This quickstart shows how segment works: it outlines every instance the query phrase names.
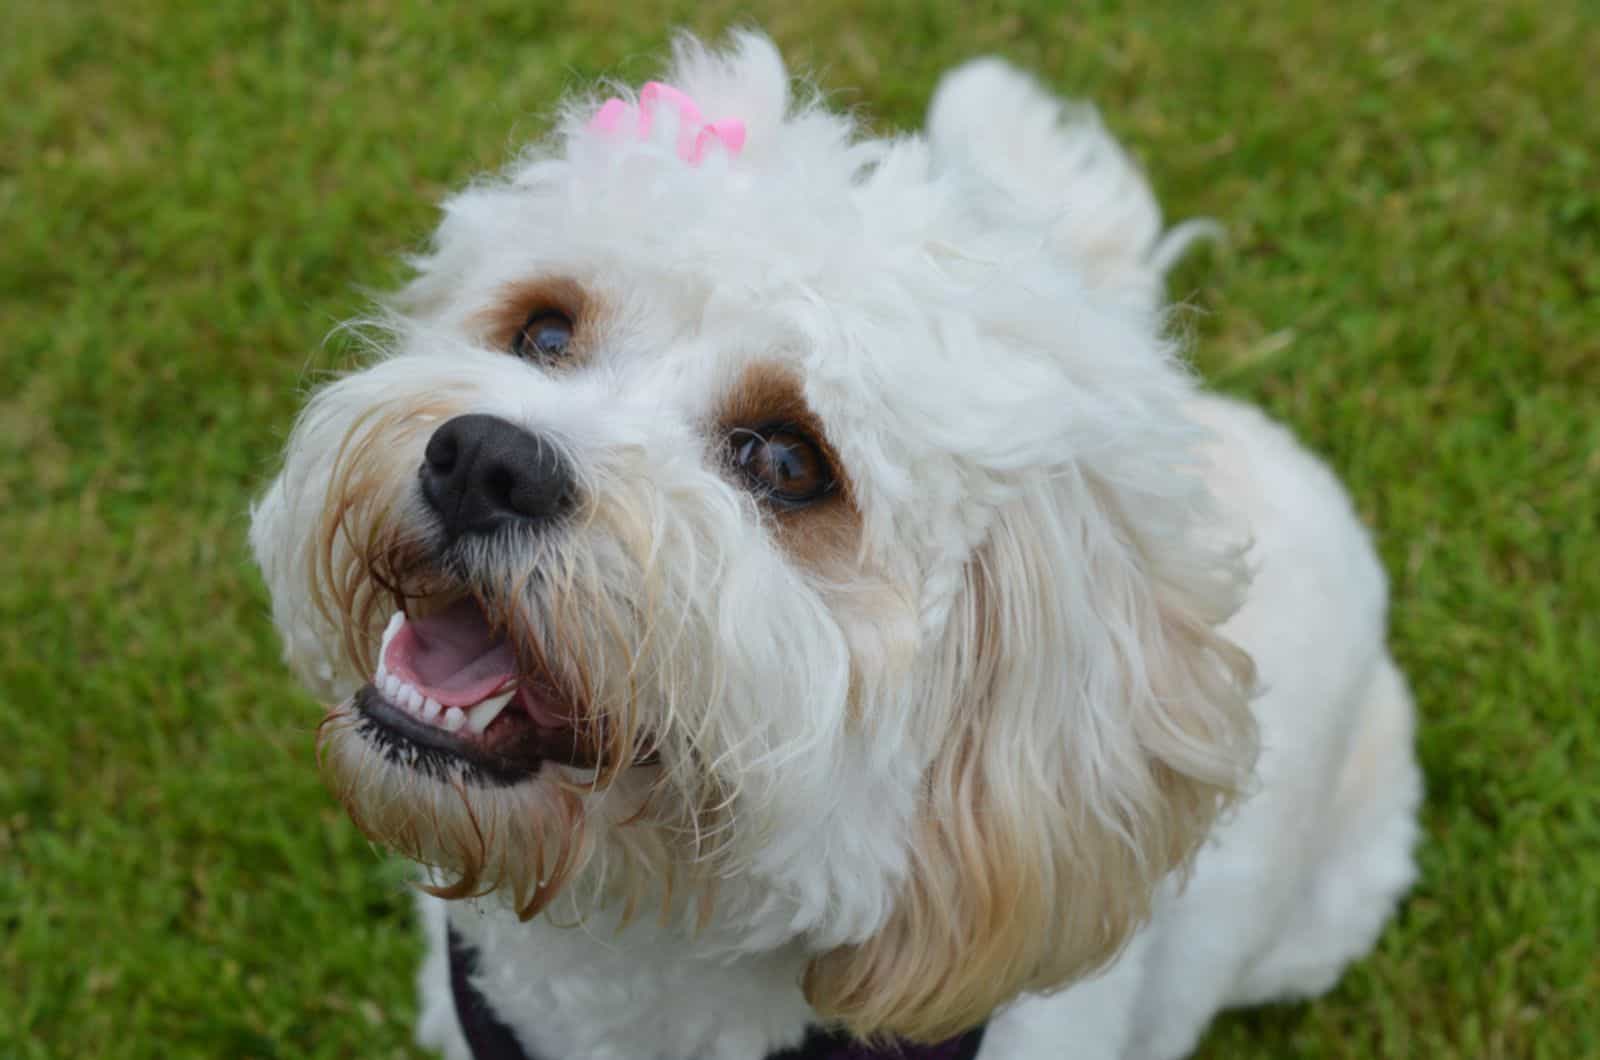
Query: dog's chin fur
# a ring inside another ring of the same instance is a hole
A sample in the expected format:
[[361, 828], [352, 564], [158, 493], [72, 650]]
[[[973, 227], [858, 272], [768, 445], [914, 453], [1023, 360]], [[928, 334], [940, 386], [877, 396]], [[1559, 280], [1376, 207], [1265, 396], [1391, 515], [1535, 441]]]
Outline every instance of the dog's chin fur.
[[[438, 947], [447, 913], [479, 952], [483, 993], [529, 1045], [567, 1056], [760, 1057], [819, 1021], [931, 1041], [994, 1018], [984, 1056], [1179, 1056], [1222, 1004], [1323, 990], [1371, 941], [1408, 881], [1417, 788], [1406, 691], [1383, 650], [1384, 579], [1338, 485], [1282, 432], [1248, 410], [1199, 394], [1163, 329], [1161, 274], [1197, 229], [1166, 232], [1145, 180], [1090, 112], [1067, 109], [998, 62], [972, 63], [940, 86], [925, 138], [872, 139], [793, 85], [768, 41], [740, 34], [720, 53], [683, 38], [670, 77], [711, 118], [741, 118], [749, 138], [736, 156], [715, 145], [698, 166], [680, 159], [670, 113], [643, 139], [591, 130], [597, 99], [571, 101], [555, 132], [505, 173], [454, 196], [411, 285], [358, 330], [372, 339], [366, 364], [317, 390], [290, 437], [282, 470], [253, 513], [252, 540], [292, 668], [329, 706], [318, 749], [330, 786], [366, 833], [424, 866], [435, 952], [424, 972], [424, 1039], [463, 1056]], [[486, 777], [470, 764], [396, 750], [352, 698], [372, 677], [386, 620], [470, 597], [513, 645], [522, 675], [559, 698], [583, 755], [530, 762], [526, 775]], [[573, 510], [526, 532], [450, 539], [417, 489], [422, 450], [439, 426], [466, 413], [498, 416], [556, 449], [574, 477]], [[773, 504], [733, 467], [728, 439], [775, 422], [811, 431], [838, 484], [808, 508]], [[539, 364], [508, 352], [523, 319], [553, 305], [576, 323], [564, 360]]]

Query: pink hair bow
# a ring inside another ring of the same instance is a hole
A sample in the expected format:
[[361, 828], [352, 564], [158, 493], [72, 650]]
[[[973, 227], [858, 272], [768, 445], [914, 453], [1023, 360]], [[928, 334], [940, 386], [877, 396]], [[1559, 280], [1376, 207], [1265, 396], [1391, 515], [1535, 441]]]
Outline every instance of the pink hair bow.
[[648, 139], [652, 126], [654, 109], [659, 102], [676, 106], [679, 114], [677, 149], [678, 156], [693, 167], [700, 164], [709, 145], [714, 141], [721, 143], [730, 156], [739, 154], [747, 136], [744, 123], [736, 119], [725, 119], [705, 123], [699, 108], [692, 98], [674, 87], [659, 82], [648, 82], [641, 88], [637, 108], [618, 98], [609, 99], [590, 121], [589, 128], [610, 135], [620, 133], [624, 122], [630, 113], [638, 111], [636, 136], [641, 140]]

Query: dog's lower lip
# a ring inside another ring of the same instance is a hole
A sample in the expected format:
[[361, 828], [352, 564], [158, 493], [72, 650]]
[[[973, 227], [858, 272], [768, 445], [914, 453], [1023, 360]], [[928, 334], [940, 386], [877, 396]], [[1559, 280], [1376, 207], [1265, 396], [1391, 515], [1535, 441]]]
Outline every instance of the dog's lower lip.
[[381, 738], [392, 746], [409, 745], [420, 756], [410, 763], [426, 771], [453, 761], [465, 767], [470, 774], [497, 785], [515, 784], [536, 776], [545, 760], [544, 756], [519, 748], [523, 753], [505, 754], [421, 720], [389, 701], [381, 690], [368, 683], [354, 695], [352, 705], [362, 718], [374, 727]]

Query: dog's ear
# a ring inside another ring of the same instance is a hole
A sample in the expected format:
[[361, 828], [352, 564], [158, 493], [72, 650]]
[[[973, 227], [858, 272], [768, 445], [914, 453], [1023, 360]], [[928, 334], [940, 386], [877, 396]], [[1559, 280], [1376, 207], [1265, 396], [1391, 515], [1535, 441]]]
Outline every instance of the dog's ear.
[[1189, 519], [1172, 517], [1173, 496], [1140, 496], [1070, 469], [1042, 477], [1002, 510], [988, 538], [972, 558], [943, 638], [927, 702], [942, 743], [928, 771], [908, 879], [888, 923], [867, 942], [827, 952], [809, 966], [804, 985], [814, 1007], [859, 1031], [935, 1041], [981, 1021], [1019, 991], [1052, 989], [1105, 965], [1146, 918], [1161, 877], [1186, 865], [1222, 807], [1237, 793], [1254, 759], [1254, 729], [1248, 705], [1254, 670], [1248, 656], [1217, 631], [1241, 595], [1238, 553], [1203, 542]]
[[1164, 232], [1160, 207], [1139, 166], [1109, 131], [1091, 105], [1058, 100], [1027, 75], [996, 58], [974, 60], [944, 75], [929, 106], [927, 133], [937, 169], [966, 188], [966, 208], [988, 223], [1028, 231], [1046, 248], [1071, 262], [1086, 281], [1127, 308], [1151, 317], [1160, 306], [1163, 275], [1196, 238], [1217, 238], [1222, 232], [1213, 222], [1191, 221]]

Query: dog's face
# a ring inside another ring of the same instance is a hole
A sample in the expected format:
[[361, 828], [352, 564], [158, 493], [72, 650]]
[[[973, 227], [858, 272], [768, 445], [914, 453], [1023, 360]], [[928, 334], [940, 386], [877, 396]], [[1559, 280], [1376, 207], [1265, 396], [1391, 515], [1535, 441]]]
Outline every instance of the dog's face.
[[720, 945], [757, 949], [796, 943], [812, 955], [805, 985], [816, 1006], [861, 1028], [932, 1036], [969, 1022], [1018, 989], [1053, 985], [1106, 959], [1144, 915], [1155, 882], [1188, 857], [1249, 758], [1245, 661], [1213, 629], [1236, 602], [1231, 569], [1195, 529], [1205, 494], [1182, 469], [1192, 440], [1177, 409], [1188, 385], [1152, 325], [1016, 230], [978, 220], [958, 163], [918, 142], [853, 141], [848, 122], [811, 107], [790, 111], [786, 74], [766, 43], [746, 38], [726, 57], [684, 46], [675, 78], [710, 116], [744, 120], [748, 143], [686, 162], [668, 120], [653, 139], [601, 134], [577, 107], [549, 149], [454, 199], [417, 279], [381, 323], [384, 339], [370, 365], [318, 390], [290, 439], [283, 471], [256, 511], [252, 536], [293, 666], [331, 705], [319, 749], [333, 788], [369, 834], [432, 867], [445, 895], [497, 892], [527, 916], [565, 899], [579, 912], [657, 902]]

